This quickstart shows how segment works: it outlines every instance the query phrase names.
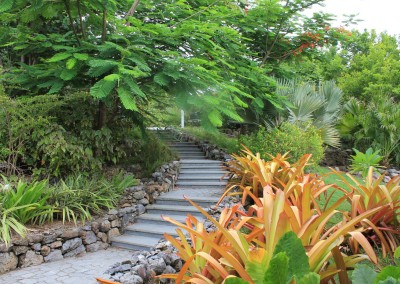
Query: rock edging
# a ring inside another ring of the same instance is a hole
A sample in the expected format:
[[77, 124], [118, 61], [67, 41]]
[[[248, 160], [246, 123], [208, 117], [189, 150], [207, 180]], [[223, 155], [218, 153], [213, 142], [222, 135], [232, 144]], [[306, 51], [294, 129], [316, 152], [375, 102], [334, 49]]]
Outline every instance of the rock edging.
[[153, 203], [155, 198], [165, 192], [172, 190], [176, 181], [179, 171], [180, 161], [174, 161], [160, 167], [152, 176], [150, 179], [142, 179], [140, 184], [125, 189], [125, 193], [121, 198], [118, 208], [109, 210], [104, 216], [98, 217], [84, 225], [80, 225], [75, 227], [60, 226], [56, 228], [44, 230], [37, 230], [28, 234], [25, 238], [17, 237], [13, 238], [7, 247], [4, 243], [0, 243], [0, 274], [20, 268], [27, 267], [49, 262], [60, 260], [66, 257], [70, 257], [83, 254], [87, 252], [94, 252], [101, 249], [107, 249], [111, 243], [111, 238], [120, 235], [126, 226], [135, 222], [135, 218], [146, 211], [145, 206]]

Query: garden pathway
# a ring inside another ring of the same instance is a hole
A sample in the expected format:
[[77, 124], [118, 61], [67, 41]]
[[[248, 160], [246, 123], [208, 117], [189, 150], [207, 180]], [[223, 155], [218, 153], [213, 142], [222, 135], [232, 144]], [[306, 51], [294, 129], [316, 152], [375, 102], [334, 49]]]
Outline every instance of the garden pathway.
[[132, 251], [111, 247], [106, 250], [103, 250], [91, 253], [87, 253], [79, 257], [70, 257], [59, 261], [44, 263], [38, 266], [33, 266], [12, 271], [0, 276], [0, 283], [5, 284], [78, 284], [93, 284], [98, 282], [94, 279], [97, 277], [101, 277], [106, 270], [112, 265], [125, 259], [129, 259]]
[[222, 161], [210, 160], [206, 159], [205, 155], [198, 146], [190, 142], [182, 142], [178, 140], [168, 131], [159, 131], [157, 133], [161, 139], [167, 142], [172, 150], [176, 152], [180, 158], [180, 172], [175, 186], [175, 190], [168, 192], [156, 198], [155, 203], [147, 206], [145, 214], [138, 216], [134, 224], [125, 228], [124, 234], [113, 238], [112, 245], [118, 247], [129, 249], [142, 250], [149, 250], [156, 245], [166, 232], [171, 235], [177, 235], [175, 226], [163, 220], [162, 215], [170, 217], [183, 223], [188, 213], [195, 216], [201, 221], [203, 218], [202, 214], [187, 201], [184, 196], [188, 197], [197, 204], [205, 208], [216, 204], [222, 194], [227, 181], [220, 178], [225, 174]]
[[157, 243], [165, 232], [175, 235], [174, 226], [162, 220], [161, 215], [167, 215], [179, 221], [183, 221], [187, 213], [195, 215], [200, 219], [201, 215], [183, 198], [184, 194], [201, 206], [207, 207], [216, 203], [222, 194], [226, 181], [220, 179], [224, 172], [220, 161], [207, 160], [198, 147], [192, 143], [178, 141], [168, 135], [161, 137], [169, 143], [171, 148], [177, 152], [181, 159], [181, 170], [175, 190], [167, 193], [157, 198], [155, 204], [147, 206], [147, 213], [139, 216], [136, 223], [126, 229], [124, 235], [118, 237], [112, 241], [113, 247], [93, 253], [86, 253], [82, 256], [67, 258], [57, 261], [15, 270], [0, 276], [0, 283], [32, 284], [91, 284], [97, 283], [95, 278], [100, 277], [111, 265], [131, 257], [131, 249], [149, 249]]

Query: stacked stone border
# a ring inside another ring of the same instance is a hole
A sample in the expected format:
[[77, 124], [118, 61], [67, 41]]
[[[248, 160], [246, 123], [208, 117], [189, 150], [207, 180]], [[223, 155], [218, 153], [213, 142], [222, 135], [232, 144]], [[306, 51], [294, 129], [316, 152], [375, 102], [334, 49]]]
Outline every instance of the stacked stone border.
[[136, 217], [146, 212], [146, 205], [153, 203], [156, 197], [165, 192], [173, 190], [179, 171], [180, 161], [174, 161], [160, 167], [157, 171], [152, 174], [152, 178], [142, 179], [139, 185], [126, 188], [117, 208], [109, 210], [105, 215], [95, 218], [91, 221], [77, 226], [67, 226], [61, 225], [55, 228], [31, 230], [25, 238], [17, 237], [13, 238], [7, 247], [4, 243], [0, 243], [0, 274], [20, 268], [27, 267], [49, 262], [60, 260], [64, 258], [83, 254], [87, 252], [94, 252], [101, 249], [106, 249], [110, 246], [112, 237], [120, 235], [126, 226], [135, 222]]

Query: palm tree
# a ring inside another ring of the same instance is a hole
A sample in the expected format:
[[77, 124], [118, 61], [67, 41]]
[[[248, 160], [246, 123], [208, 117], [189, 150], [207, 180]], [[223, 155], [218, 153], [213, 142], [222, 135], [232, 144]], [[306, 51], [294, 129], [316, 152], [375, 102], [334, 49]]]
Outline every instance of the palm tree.
[[305, 125], [310, 124], [318, 129], [325, 144], [334, 147], [340, 147], [340, 136], [336, 126], [341, 116], [342, 100], [342, 91], [337, 87], [333, 81], [324, 82], [318, 87], [309, 83], [301, 83], [291, 80], [277, 80], [277, 94], [287, 98], [291, 104], [288, 106], [286, 111], [282, 113], [280, 118], [276, 119], [279, 121], [287, 120], [291, 123]]

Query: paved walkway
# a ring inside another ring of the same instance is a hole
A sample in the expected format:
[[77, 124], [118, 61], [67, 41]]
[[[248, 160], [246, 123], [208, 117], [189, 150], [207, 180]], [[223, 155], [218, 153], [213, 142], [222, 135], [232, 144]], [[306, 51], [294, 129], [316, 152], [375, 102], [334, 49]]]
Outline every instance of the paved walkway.
[[112, 265], [118, 262], [129, 259], [132, 255], [132, 251], [112, 247], [105, 250], [92, 253], [87, 253], [79, 257], [73, 257], [54, 262], [46, 263], [36, 266], [15, 270], [2, 275], [0, 275], [0, 283], [8, 284], [12, 284], [16, 283], [21, 284], [33, 284], [37, 283], [44, 284], [93, 284], [98, 282], [94, 279], [97, 277], [101, 277], [106, 270]]

